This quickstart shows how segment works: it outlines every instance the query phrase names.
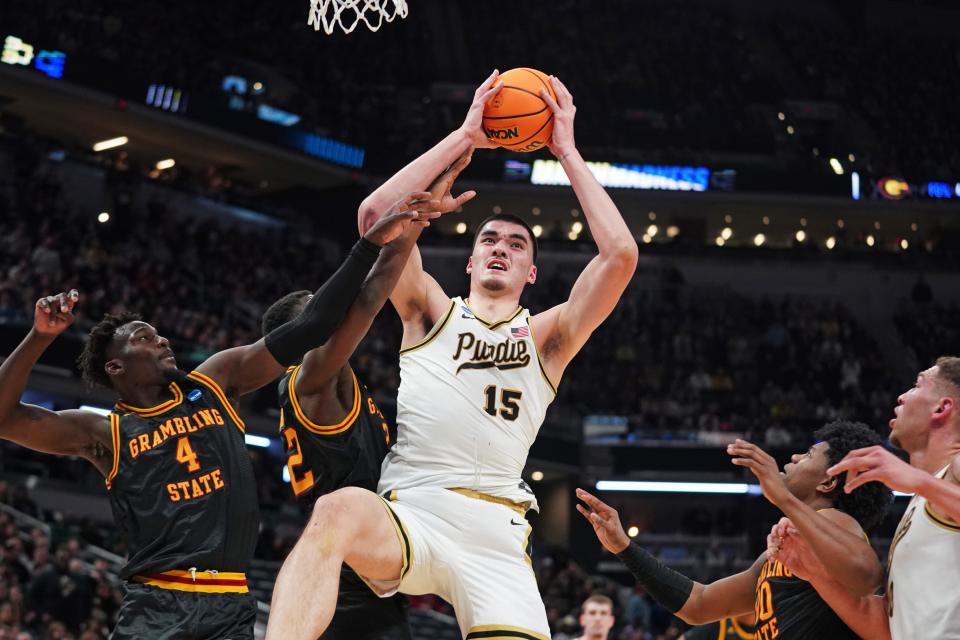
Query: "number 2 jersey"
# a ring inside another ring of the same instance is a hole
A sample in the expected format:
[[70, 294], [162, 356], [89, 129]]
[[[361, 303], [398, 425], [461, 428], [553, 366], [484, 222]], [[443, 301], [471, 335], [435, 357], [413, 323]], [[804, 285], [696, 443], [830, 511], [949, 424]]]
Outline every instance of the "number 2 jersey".
[[120, 574], [125, 579], [164, 572], [210, 571], [244, 573], [253, 555], [259, 531], [258, 495], [253, 470], [245, 445], [244, 424], [217, 383], [195, 370], [169, 386], [174, 398], [147, 410], [118, 402], [110, 416], [114, 458], [112, 469], [106, 480], [115, 521], [127, 536], [130, 558]]
[[520, 477], [530, 450], [556, 393], [540, 363], [526, 308], [519, 308], [508, 318], [491, 323], [478, 316], [462, 298], [453, 298], [446, 313], [420, 343], [400, 351], [401, 383], [398, 392], [397, 441], [384, 461], [378, 493], [420, 487], [464, 488], [536, 507], [536, 498]]
[[286, 449], [287, 466], [291, 487], [299, 501], [310, 507], [320, 496], [345, 486], [354, 486], [376, 491], [381, 465], [391, 441], [388, 425], [369, 392], [351, 370], [348, 376], [340, 374], [346, 380], [340, 381], [352, 385], [352, 405], [344, 418], [336, 424], [320, 425], [311, 420], [302, 409], [294, 385], [302, 367], [290, 367], [278, 386], [281, 412], [280, 432]]

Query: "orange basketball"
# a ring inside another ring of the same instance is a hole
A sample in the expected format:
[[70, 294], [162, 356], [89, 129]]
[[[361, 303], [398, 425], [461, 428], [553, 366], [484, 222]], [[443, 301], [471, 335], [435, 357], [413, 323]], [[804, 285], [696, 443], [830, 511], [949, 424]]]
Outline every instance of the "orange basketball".
[[531, 152], [547, 146], [550, 141], [553, 129], [553, 113], [538, 93], [541, 88], [545, 88], [555, 100], [556, 98], [548, 76], [540, 71], [529, 68], [515, 68], [500, 74], [498, 82], [503, 82], [503, 87], [485, 106], [483, 117], [483, 128], [486, 136], [499, 146], [516, 152]]

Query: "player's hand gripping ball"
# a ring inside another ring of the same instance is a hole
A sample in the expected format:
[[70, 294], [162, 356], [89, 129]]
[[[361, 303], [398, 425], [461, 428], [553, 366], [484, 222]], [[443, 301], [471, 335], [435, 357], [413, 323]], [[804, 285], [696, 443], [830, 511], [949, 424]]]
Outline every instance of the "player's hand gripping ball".
[[529, 152], [544, 148], [549, 144], [553, 132], [554, 114], [538, 92], [544, 87], [555, 100], [556, 96], [547, 75], [537, 70], [528, 68], [517, 68], [501, 73], [497, 81], [503, 83], [502, 89], [488, 101], [484, 109], [482, 125], [484, 133], [496, 145], [512, 151]]

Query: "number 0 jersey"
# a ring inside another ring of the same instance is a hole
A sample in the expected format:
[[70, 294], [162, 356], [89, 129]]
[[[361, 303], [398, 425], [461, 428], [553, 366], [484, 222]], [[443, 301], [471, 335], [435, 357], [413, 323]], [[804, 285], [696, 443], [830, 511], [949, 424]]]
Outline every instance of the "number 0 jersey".
[[378, 493], [423, 486], [468, 489], [537, 507], [534, 495], [520, 477], [528, 454], [556, 392], [542, 369], [530, 326], [528, 309], [518, 308], [510, 318], [491, 323], [477, 316], [464, 299], [452, 298], [449, 309], [423, 341], [400, 352], [401, 382], [398, 393], [398, 440], [384, 461]]
[[286, 448], [287, 464], [291, 486], [297, 498], [311, 505], [320, 496], [344, 486], [355, 486], [376, 491], [381, 465], [391, 440], [387, 423], [368, 392], [351, 370], [350, 377], [353, 387], [353, 405], [344, 419], [335, 425], [319, 425], [310, 420], [301, 408], [295, 389], [295, 382], [301, 366], [290, 368], [279, 384], [279, 400], [281, 411], [280, 431]]
[[244, 439], [244, 424], [216, 382], [201, 373], [191, 372], [182, 380], [169, 385], [174, 398], [147, 410], [118, 403], [110, 415], [113, 444], [113, 466], [106, 480], [115, 521], [128, 537], [129, 558], [120, 575], [127, 580], [139, 574], [189, 570], [245, 573], [252, 557], [260, 528], [256, 483]]

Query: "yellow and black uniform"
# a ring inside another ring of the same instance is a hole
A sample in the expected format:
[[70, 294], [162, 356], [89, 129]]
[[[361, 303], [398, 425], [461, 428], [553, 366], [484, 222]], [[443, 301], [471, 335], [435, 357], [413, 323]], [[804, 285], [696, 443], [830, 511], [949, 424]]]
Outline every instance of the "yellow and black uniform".
[[259, 531], [259, 515], [254, 474], [244, 442], [244, 424], [217, 383], [201, 373], [192, 372], [170, 386], [173, 398], [155, 407], [144, 409], [118, 403], [110, 416], [114, 454], [113, 467], [106, 480], [115, 521], [126, 535], [130, 556], [120, 575], [127, 581], [127, 591], [112, 639], [139, 638], [252, 640], [257, 601], [248, 591], [245, 574], [254, 551]]
[[[394, 434], [366, 388], [351, 371], [352, 404], [346, 416], [336, 425], [320, 425], [310, 420], [301, 407], [294, 387], [300, 366], [289, 368], [279, 385], [279, 403], [281, 411], [280, 432], [285, 445], [290, 483], [296, 497], [309, 509], [321, 495], [349, 486], [361, 487], [375, 492], [380, 478], [381, 464], [393, 440]], [[323, 640], [407, 640], [411, 637], [406, 614], [406, 600], [402, 595], [381, 599], [345, 564], [341, 576], [337, 608], [331, 624], [323, 636]]]
[[847, 639], [856, 640], [859, 636], [848, 627], [819, 595], [810, 583], [795, 576], [778, 561], [767, 561], [763, 566], [757, 582], [755, 609], [756, 621], [755, 636], [756, 640], [770, 640], [777, 638], [784, 640], [843, 640]]
[[683, 636], [684, 640], [751, 640], [755, 638], [753, 626], [740, 623], [734, 618], [726, 618], [704, 625], [697, 626], [686, 631]]

